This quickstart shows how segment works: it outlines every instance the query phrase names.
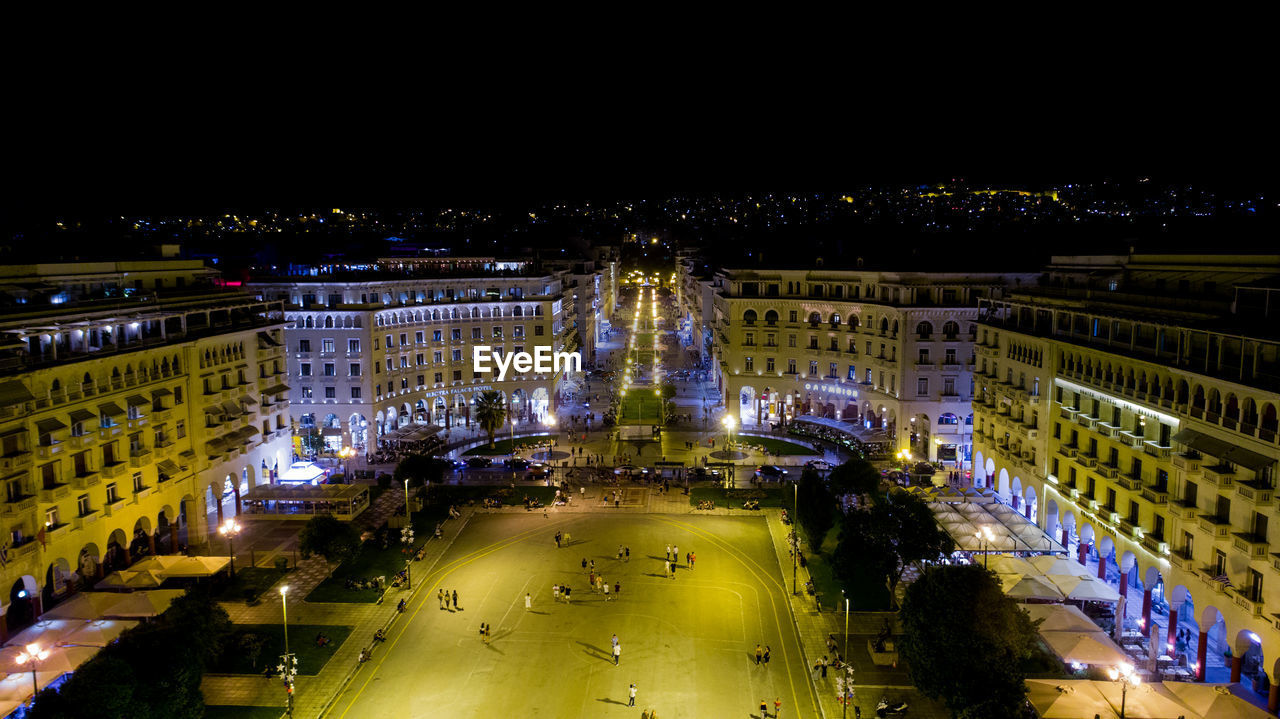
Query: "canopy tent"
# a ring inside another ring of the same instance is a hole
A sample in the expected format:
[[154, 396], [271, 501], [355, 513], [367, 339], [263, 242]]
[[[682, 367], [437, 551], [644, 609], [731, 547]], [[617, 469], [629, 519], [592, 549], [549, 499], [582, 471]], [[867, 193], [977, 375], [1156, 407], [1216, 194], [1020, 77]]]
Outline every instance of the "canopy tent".
[[1038, 575], [1041, 573], [1026, 560], [1018, 557], [1008, 556], [995, 556], [988, 559], [985, 564], [988, 569], [999, 574], [1034, 575]]
[[165, 610], [174, 599], [183, 595], [184, 590], [144, 590], [127, 593], [107, 592], [82, 592], [44, 613], [44, 618], [70, 618], [86, 620], [95, 620], [103, 618], [143, 618], [155, 616]]
[[[7, 674], [0, 674], [0, 717], [8, 717], [13, 710], [24, 703], [32, 696], [33, 684], [32, 672], [28, 666], [26, 671], [16, 672]], [[58, 679], [64, 672], [38, 671], [35, 678], [40, 687], [45, 687]]]
[[1103, 581], [1088, 575], [1081, 576], [1047, 575], [1046, 579], [1058, 588], [1068, 600], [1108, 602], [1114, 603], [1120, 601], [1120, 594]]
[[97, 590], [110, 589], [152, 589], [159, 588], [164, 580], [153, 572], [129, 570], [118, 570], [107, 575], [94, 586]]
[[1064, 599], [1063, 594], [1051, 583], [1046, 581], [1044, 577], [1036, 575], [1000, 574], [998, 576], [1002, 584], [1003, 591], [1007, 596], [1016, 600], [1039, 600], [1060, 601]]
[[299, 484], [318, 484], [319, 480], [324, 477], [325, 470], [311, 462], [302, 461], [291, 464], [289, 468], [280, 474], [278, 481], [282, 483]]
[[1070, 681], [1043, 679], [1025, 679], [1028, 688], [1027, 699], [1042, 719], [1081, 719], [1097, 715], [1103, 719], [1115, 719], [1118, 715], [1107, 703], [1105, 698], [1093, 687], [1093, 682], [1085, 680]]
[[140, 622], [123, 620], [91, 620], [79, 624], [76, 630], [63, 637], [61, 644], [99, 647], [104, 647], [114, 641], [124, 632], [137, 626]]
[[[58, 674], [72, 672], [95, 655], [100, 649], [96, 647], [68, 646], [54, 646], [48, 648], [49, 655], [39, 662], [38, 670]], [[30, 662], [19, 661], [19, 657], [27, 652], [25, 648], [13, 646], [0, 649], [0, 673], [30, 672], [31, 668]]]
[[1102, 630], [1091, 632], [1072, 632], [1060, 631], [1042, 632], [1042, 637], [1052, 651], [1065, 662], [1086, 665], [1111, 667], [1132, 661]]
[[1089, 575], [1088, 569], [1079, 563], [1061, 556], [1053, 555], [1043, 555], [1029, 558], [1029, 562], [1038, 571], [1046, 575], [1081, 576]]
[[[1271, 715], [1233, 692], [1239, 685], [1209, 684], [1185, 682], [1168, 682], [1163, 685], [1178, 700], [1202, 719], [1269, 719]], [[1186, 716], [1191, 717], [1190, 711]]]
[[230, 559], [226, 557], [170, 555], [159, 555], [142, 560], [134, 564], [130, 570], [151, 573], [163, 580], [173, 578], [203, 578], [215, 575], [228, 567]]
[[[1161, 682], [1145, 683], [1135, 687], [1129, 686], [1123, 695], [1125, 719], [1174, 719], [1193, 715], [1169, 688], [1167, 684]], [[1096, 688], [1113, 707], [1120, 707], [1122, 701], [1121, 688], [1117, 682], [1096, 682]]]
[[1083, 633], [1100, 631], [1099, 627], [1076, 606], [1062, 604], [1028, 604], [1023, 607], [1029, 614], [1032, 620], [1043, 620], [1038, 629], [1042, 634], [1061, 631]]
[[43, 619], [10, 637], [4, 644], [5, 646], [22, 647], [35, 643], [45, 647], [60, 643], [65, 637], [73, 633], [84, 623], [80, 620], [64, 619]]
[[[934, 502], [928, 503], [939, 524], [952, 537], [958, 549], [969, 552], [1043, 552], [1065, 554], [1067, 549], [1018, 512], [998, 502]], [[977, 535], [984, 529], [990, 529], [993, 537], [990, 541]]]

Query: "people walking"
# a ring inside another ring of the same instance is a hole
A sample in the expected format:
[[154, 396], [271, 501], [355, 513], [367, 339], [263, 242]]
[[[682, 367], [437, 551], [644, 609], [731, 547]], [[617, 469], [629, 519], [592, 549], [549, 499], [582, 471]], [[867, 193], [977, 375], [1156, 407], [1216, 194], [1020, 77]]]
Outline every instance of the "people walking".
[[768, 715], [768, 706], [767, 699], [762, 698], [760, 705], [760, 714], [762, 719], [767, 719]]
[[553, 585], [553, 601], [558, 602], [560, 597], [560, 589], [559, 585]]
[[454, 610], [458, 610], [458, 595], [456, 589], [452, 591], [452, 602]]
[[780, 715], [781, 702], [780, 697], [776, 697], [774, 704], [775, 711], [774, 712], [774, 719], [779, 719]]
[[561, 548], [562, 544], [562, 535], [559, 530], [555, 535], [555, 541], [557, 548]]
[[487, 631], [487, 627], [486, 623], [481, 622], [479, 629], [479, 634], [484, 644], [488, 645]]
[[637, 692], [636, 684], [634, 682], [629, 685], [629, 696], [628, 707], [635, 707], [635, 700]]
[[764, 650], [763, 657], [763, 662], [766, 668], [767, 668], [770, 658], [771, 651], [770, 647], [766, 645]]
[[531, 594], [526, 593], [525, 600], [525, 605], [526, 611], [531, 611], [532, 607], [532, 603]]
[[620, 644], [615, 644], [613, 647], [613, 658], [615, 666], [619, 665], [620, 655], [621, 651]]
[[443, 589], [438, 589], [438, 601], [440, 610], [444, 610], [447, 608], [446, 605], [445, 594]]
[[665, 563], [665, 571], [668, 576], [670, 576], [672, 572], [672, 564], [668, 559]]
[[628, 547], [624, 547], [624, 557], [626, 562], [629, 562], [630, 552], [629, 545]]

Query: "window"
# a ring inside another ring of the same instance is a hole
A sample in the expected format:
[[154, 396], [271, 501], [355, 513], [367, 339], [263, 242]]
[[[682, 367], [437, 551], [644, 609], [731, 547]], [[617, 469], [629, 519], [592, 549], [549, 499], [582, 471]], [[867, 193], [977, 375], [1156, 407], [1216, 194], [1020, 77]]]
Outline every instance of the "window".
[[776, 370], [776, 363], [774, 358], [766, 358], [766, 371], [773, 374]]
[[324, 395], [325, 399], [336, 399], [336, 388], [332, 386], [326, 386], [324, 389]]
[[[361, 367], [359, 363], [350, 363], [349, 366], [349, 376], [353, 377], [357, 377], [361, 376]], [[419, 355], [419, 363], [421, 363], [421, 359], [422, 355]]]
[[956, 350], [953, 348], [949, 348], [945, 350], [945, 354], [944, 363], [950, 365], [957, 364], [956, 357]]
[[928, 378], [919, 378], [917, 381], [917, 395], [928, 395]]
[[479, 327], [472, 327], [472, 332], [471, 336], [473, 340], [478, 340], [482, 339], [482, 329]]
[[956, 396], [955, 381], [955, 377], [944, 377], [943, 380], [944, 384], [943, 391], [943, 395], [948, 396]]
[[385, 335], [385, 345], [388, 350], [394, 347], [393, 336], [391, 335]]
[[918, 364], [929, 364], [929, 349], [920, 349], [919, 352]]
[[797, 372], [795, 359], [789, 359], [787, 372], [790, 374], [796, 374]]
[[360, 353], [360, 339], [348, 339], [348, 353]]
[[[457, 362], [462, 361], [462, 352], [459, 348], [452, 351], [452, 361]], [[495, 352], [499, 354], [501, 353], [501, 348], [496, 348]]]
[[437, 371], [434, 375], [434, 383], [443, 383], [443, 373]]
[[417, 331], [415, 334], [415, 343], [420, 344], [424, 342], [424, 331]]
[[833, 362], [829, 364], [829, 375], [827, 376], [834, 378], [838, 376], [838, 367], [837, 363]]
[[173, 389], [174, 405], [180, 405], [184, 403], [184, 395], [182, 387], [176, 387]]
[[415, 365], [420, 366], [426, 364], [425, 357], [425, 353], [417, 353], [415, 356]]
[[432, 336], [434, 341], [439, 342], [443, 340], [442, 330], [436, 329], [438, 330], [433, 330]]
[[45, 526], [51, 528], [60, 526], [58, 509], [55, 505], [46, 511], [46, 521]]
[[336, 376], [336, 365], [333, 363], [324, 363], [323, 368], [323, 372], [325, 377], [332, 377]]
[[313, 387], [305, 386], [300, 388], [301, 394], [302, 399], [309, 399], [313, 398]]
[[113, 482], [106, 485], [106, 501], [108, 504], [112, 504], [120, 500], [116, 483]]
[[408, 344], [407, 339], [407, 333], [399, 333], [399, 344], [402, 346]]
[[361, 387], [355, 386], [350, 388], [351, 399], [356, 400], [361, 399]]
[[789, 322], [794, 323], [798, 321], [797, 319], [798, 315], [796, 310], [790, 310], [789, 313]]
[[420, 388], [425, 385], [425, 375], [417, 375], [417, 386]]
[[408, 359], [407, 355], [401, 355], [399, 358], [399, 369], [405, 369], [409, 366]]
[[451, 334], [451, 338], [455, 341], [459, 341], [462, 339], [461, 330], [460, 328], [453, 328]]
[[743, 344], [745, 346], [755, 346], [754, 333], [750, 332], [746, 332]]
[[443, 363], [443, 351], [435, 351], [433, 354], [433, 359], [434, 363]]
[[143, 483], [143, 475], [140, 471], [132, 475], [132, 479], [133, 491], [136, 493], [146, 488]]
[[535, 336], [544, 336], [544, 325], [534, 325], [534, 332]]
[[186, 437], [185, 420], [180, 419], [175, 422], [175, 436], [178, 440]]
[[809, 371], [808, 373], [810, 377], [815, 377], [819, 374], [818, 367], [818, 362], [810, 360], [809, 365]]
[[77, 500], [77, 510], [78, 516], [83, 517], [87, 516], [92, 513], [92, 511], [88, 494], [84, 494], [79, 496]]
[[298, 345], [298, 352], [311, 352], [310, 339], [300, 339]]
[[503, 336], [503, 328], [500, 326], [494, 326], [492, 329], [492, 337], [496, 339], [501, 339]]
[[797, 335], [793, 334], [788, 334], [788, 347], [793, 348], [797, 347]]
[[311, 376], [311, 363], [300, 363], [300, 376], [306, 377]]
[[749, 357], [744, 357], [744, 371], [749, 372], [753, 372], [753, 358], [748, 356]]
[[462, 372], [459, 370], [455, 370], [453, 373], [453, 381], [462, 381]]
[[335, 342], [333, 338], [322, 339], [322, 352], [331, 353], [335, 351]]

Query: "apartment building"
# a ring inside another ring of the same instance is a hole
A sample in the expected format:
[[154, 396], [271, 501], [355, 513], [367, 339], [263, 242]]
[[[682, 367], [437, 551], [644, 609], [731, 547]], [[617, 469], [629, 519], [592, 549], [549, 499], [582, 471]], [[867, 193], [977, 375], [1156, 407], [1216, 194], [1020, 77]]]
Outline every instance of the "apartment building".
[[[910, 450], [916, 459], [967, 463], [970, 456], [971, 400], [974, 394], [973, 375], [978, 300], [1000, 297], [1007, 286], [1034, 282], [1038, 274], [894, 272], [818, 268], [790, 270], [726, 269], [718, 271], [707, 287], [713, 340], [710, 352], [716, 364], [727, 407], [739, 416], [743, 428], [786, 422], [797, 415], [818, 415], [886, 431], [897, 449]], [[701, 284], [685, 280], [682, 294], [689, 298]], [[690, 315], [699, 303], [688, 301]]]
[[1280, 405], [1280, 322], [1280, 256], [1132, 256], [1055, 258], [1043, 286], [1014, 290], [1002, 299], [982, 299], [978, 320], [974, 438], [976, 478], [1068, 546], [1082, 564], [1096, 562], [1098, 574], [1117, 583], [1121, 593], [1142, 604], [1144, 632], [1152, 626], [1151, 603], [1168, 603], [1171, 622], [1183, 629], [1199, 627], [1191, 661], [1200, 679], [1228, 647], [1231, 681], [1252, 665], [1272, 676], [1272, 711], [1276, 710], [1275, 660], [1280, 657], [1280, 565], [1280, 553], [1273, 551], [1276, 464], [1280, 459], [1276, 416]]
[[284, 367], [282, 305], [214, 286], [215, 275], [198, 262], [165, 262], [56, 264], [0, 268], [3, 317], [0, 327], [0, 517], [5, 527], [0, 572], [8, 591], [0, 595], [0, 631], [26, 625], [47, 606], [107, 572], [125, 567], [142, 555], [175, 552], [180, 545], [204, 543], [209, 524], [239, 511], [240, 492], [268, 479], [291, 460]]
[[[600, 309], [595, 280], [580, 280], [576, 288], [567, 288], [563, 272], [534, 272], [528, 265], [507, 263], [482, 272], [470, 265], [416, 266], [410, 272], [397, 267], [339, 271], [320, 277], [310, 275], [257, 278], [248, 285], [261, 299], [283, 303], [286, 314], [285, 337], [293, 419], [303, 428], [318, 427], [329, 450], [349, 447], [368, 452], [385, 433], [410, 425], [470, 426], [474, 400], [482, 391], [501, 391], [512, 411], [517, 428], [542, 425], [558, 401], [564, 373], [511, 372], [500, 382], [495, 373], [475, 373], [471, 348], [485, 345], [497, 353], [532, 352], [540, 345], [561, 353], [579, 350], [581, 330], [594, 335], [595, 312]], [[580, 307], [594, 316], [580, 322]], [[581, 277], [599, 277], [594, 270]]]

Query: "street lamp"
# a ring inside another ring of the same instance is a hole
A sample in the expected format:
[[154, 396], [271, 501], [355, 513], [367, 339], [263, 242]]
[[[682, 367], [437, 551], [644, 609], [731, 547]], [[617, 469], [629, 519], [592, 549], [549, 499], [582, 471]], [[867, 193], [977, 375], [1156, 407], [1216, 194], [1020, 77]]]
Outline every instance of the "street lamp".
[[990, 527], [983, 526], [975, 536], [983, 548], [984, 569], [987, 569], [988, 559], [988, 552], [990, 543], [996, 539]]
[[1134, 671], [1133, 665], [1126, 663], [1121, 664], [1108, 670], [1108, 676], [1113, 681], [1119, 682], [1122, 690], [1122, 703], [1119, 715], [1119, 719], [1124, 719], [1127, 689], [1130, 685], [1136, 688], [1141, 685], [1141, 679]]
[[[401, 542], [409, 549], [411, 555], [414, 538], [414, 531], [411, 520], [409, 490], [409, 480], [407, 477], [404, 482], [405, 488], [405, 498], [406, 504], [405, 509], [406, 523], [401, 532]], [[411, 587], [411, 565], [412, 555], [406, 561], [406, 590]]]
[[230, 563], [230, 574], [233, 580], [235, 576], [233, 538], [241, 531], [242, 527], [234, 519], [227, 519], [218, 529], [219, 534], [227, 538], [228, 544]]
[[[847, 658], [843, 663], [845, 667], [845, 683], [843, 695], [841, 699], [842, 707], [842, 718], [847, 716], [847, 708], [850, 692], [849, 684], [852, 676], [852, 668], [849, 666]], [[850, 601], [845, 590], [842, 588], [842, 595], [844, 595], [846, 610], [843, 652], [846, 658], [848, 657], [848, 629], [849, 623]]]
[[33, 691], [32, 703], [34, 704], [35, 698], [38, 693], [37, 674], [37, 669], [38, 663], [48, 658], [50, 654], [49, 650], [41, 648], [38, 644], [32, 643], [25, 646], [25, 652], [19, 653], [15, 659], [19, 665], [24, 665], [30, 661], [32, 669]]
[[289, 652], [287, 626], [287, 595], [289, 588], [286, 584], [279, 589], [282, 599], [283, 625], [284, 653], [281, 657], [281, 664], [276, 668], [281, 674], [286, 687], [287, 715], [292, 717], [293, 701], [293, 691], [294, 679], [297, 674], [297, 663], [295, 655]]

